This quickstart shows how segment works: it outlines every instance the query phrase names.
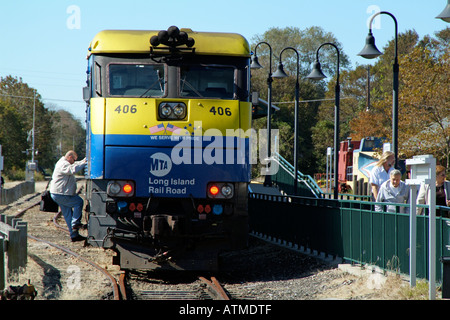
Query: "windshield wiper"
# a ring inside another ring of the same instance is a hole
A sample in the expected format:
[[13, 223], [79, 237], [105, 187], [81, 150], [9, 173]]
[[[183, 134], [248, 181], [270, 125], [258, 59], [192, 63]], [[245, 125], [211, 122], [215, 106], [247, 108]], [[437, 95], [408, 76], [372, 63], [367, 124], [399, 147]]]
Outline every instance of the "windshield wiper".
[[183, 82], [183, 87], [181, 88], [181, 92], [183, 92], [184, 86], [185, 85], [186, 85], [191, 89], [193, 89], [191, 90], [199, 96], [199, 97], [204, 98], [196, 88], [187, 81], [185, 79], [181, 79], [182, 84]]
[[161, 92], [164, 92], [164, 86], [163, 88], [164, 80], [161, 76], [159, 70], [156, 71], [158, 79], [150, 85], [150, 87], [140, 96], [141, 98], [150, 90], [151, 90], [156, 83], [159, 83], [160, 88]]

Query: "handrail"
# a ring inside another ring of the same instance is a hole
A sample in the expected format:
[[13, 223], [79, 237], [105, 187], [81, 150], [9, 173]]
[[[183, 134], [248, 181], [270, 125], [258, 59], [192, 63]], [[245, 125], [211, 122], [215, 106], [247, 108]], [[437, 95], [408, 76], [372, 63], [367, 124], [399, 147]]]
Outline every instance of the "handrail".
[[[319, 199], [312, 196], [275, 196], [264, 194], [249, 194], [249, 203], [250, 229], [252, 233], [310, 253], [315, 252], [321, 256], [337, 258], [362, 264], [373, 265], [386, 270], [393, 270], [398, 273], [409, 274], [409, 216], [410, 204], [399, 204], [380, 202], [334, 199]], [[417, 215], [417, 249], [416, 271], [418, 277], [426, 278], [428, 270], [429, 259], [427, 251], [429, 218], [428, 205], [417, 204], [417, 208], [425, 209], [423, 214]], [[450, 207], [435, 206], [441, 213], [436, 215], [436, 260], [440, 257], [449, 255], [450, 249], [449, 237], [450, 231]], [[376, 205], [393, 205], [402, 211], [406, 208], [406, 213], [396, 212], [374, 211]], [[436, 261], [437, 271], [437, 280], [442, 279], [443, 273], [443, 267]]]
[[[321, 189], [317, 184], [315, 180], [309, 175], [305, 175], [299, 171], [297, 173], [297, 181], [300, 182], [304, 182], [305, 184], [317, 198], [321, 198], [323, 197], [323, 193]], [[294, 177], [294, 166], [291, 164], [284, 158], [278, 153], [275, 152], [275, 155], [273, 159], [275, 161], [288, 173], [293, 177]]]

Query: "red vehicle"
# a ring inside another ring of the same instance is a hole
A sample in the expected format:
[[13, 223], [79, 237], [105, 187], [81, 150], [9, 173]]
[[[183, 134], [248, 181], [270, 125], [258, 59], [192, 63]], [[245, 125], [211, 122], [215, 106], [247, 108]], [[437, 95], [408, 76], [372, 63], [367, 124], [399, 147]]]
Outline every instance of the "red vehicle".
[[345, 183], [348, 181], [353, 181], [353, 160], [354, 150], [360, 148], [361, 141], [351, 141], [351, 137], [346, 140], [341, 142], [340, 143], [339, 157], [338, 166], [339, 174], [338, 176], [339, 182]]
[[[339, 172], [338, 176], [340, 189], [339, 191], [344, 193], [350, 191], [352, 182], [363, 178], [364, 182], [368, 182], [370, 176], [370, 172], [372, 168], [378, 160], [376, 153], [383, 149], [383, 141], [381, 138], [371, 137], [367, 137], [357, 141], [352, 141], [350, 138], [340, 143], [338, 167]], [[326, 174], [316, 174], [316, 180], [326, 180]], [[332, 161], [330, 160], [329, 170], [332, 171]]]

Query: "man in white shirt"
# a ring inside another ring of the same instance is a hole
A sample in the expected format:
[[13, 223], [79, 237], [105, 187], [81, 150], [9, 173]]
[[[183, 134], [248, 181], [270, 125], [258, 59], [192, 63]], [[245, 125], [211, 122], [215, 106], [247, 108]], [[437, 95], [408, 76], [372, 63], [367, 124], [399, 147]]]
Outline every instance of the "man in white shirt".
[[[379, 190], [376, 202], [403, 203], [401, 204], [409, 203], [409, 199], [410, 187], [404, 183], [401, 179], [401, 171], [395, 169], [390, 172], [390, 179], [382, 184]], [[386, 212], [396, 212], [396, 205], [386, 205]], [[375, 205], [375, 211], [382, 213], [384, 205]], [[407, 213], [407, 208], [403, 206], [400, 206], [399, 211], [401, 213]]]
[[56, 163], [50, 186], [50, 192], [53, 199], [60, 207], [69, 230], [72, 242], [85, 240], [86, 238], [79, 234], [78, 229], [82, 227], [81, 221], [82, 213], [82, 208], [84, 203], [82, 198], [76, 194], [76, 180], [74, 174], [84, 168], [86, 164], [86, 158], [80, 161], [76, 161], [78, 157], [75, 151], [71, 150]]

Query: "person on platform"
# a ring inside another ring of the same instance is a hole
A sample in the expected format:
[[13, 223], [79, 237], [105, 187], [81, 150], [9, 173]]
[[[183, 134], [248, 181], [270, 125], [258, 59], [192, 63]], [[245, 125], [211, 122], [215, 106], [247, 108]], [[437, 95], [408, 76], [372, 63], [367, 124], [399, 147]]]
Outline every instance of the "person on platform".
[[[446, 168], [441, 165], [436, 165], [436, 206], [441, 206], [450, 207], [450, 181], [446, 181]], [[417, 198], [417, 204], [429, 204], [430, 190], [430, 185], [422, 183], [419, 190]], [[417, 207], [416, 214], [423, 214], [423, 207]], [[441, 210], [436, 210], [436, 216], [441, 216]], [[448, 217], [448, 212], [444, 212], [443, 216]]]
[[[410, 187], [404, 183], [401, 179], [402, 174], [398, 169], [394, 169], [390, 171], [390, 178], [382, 184], [379, 190], [377, 195], [376, 202], [380, 202], [399, 203], [404, 204], [409, 202]], [[379, 212], [383, 212], [383, 207], [386, 207], [386, 212], [396, 212], [396, 205], [375, 205], [375, 211]], [[407, 212], [408, 208], [400, 205], [398, 212], [403, 213]]]
[[379, 160], [371, 171], [369, 181], [371, 188], [373, 197], [372, 201], [376, 199], [381, 186], [384, 182], [389, 180], [390, 176], [390, 172], [394, 169], [395, 158], [395, 154], [391, 151], [385, 151]]
[[84, 168], [86, 164], [86, 158], [80, 161], [76, 161], [78, 157], [75, 151], [70, 150], [57, 162], [54, 169], [50, 186], [50, 191], [52, 199], [59, 205], [64, 218], [68, 227], [70, 234], [71, 242], [86, 240], [87, 239], [79, 234], [79, 229], [84, 227], [81, 222], [82, 213], [82, 209], [84, 202], [82, 198], [76, 193], [76, 180], [74, 174]]

